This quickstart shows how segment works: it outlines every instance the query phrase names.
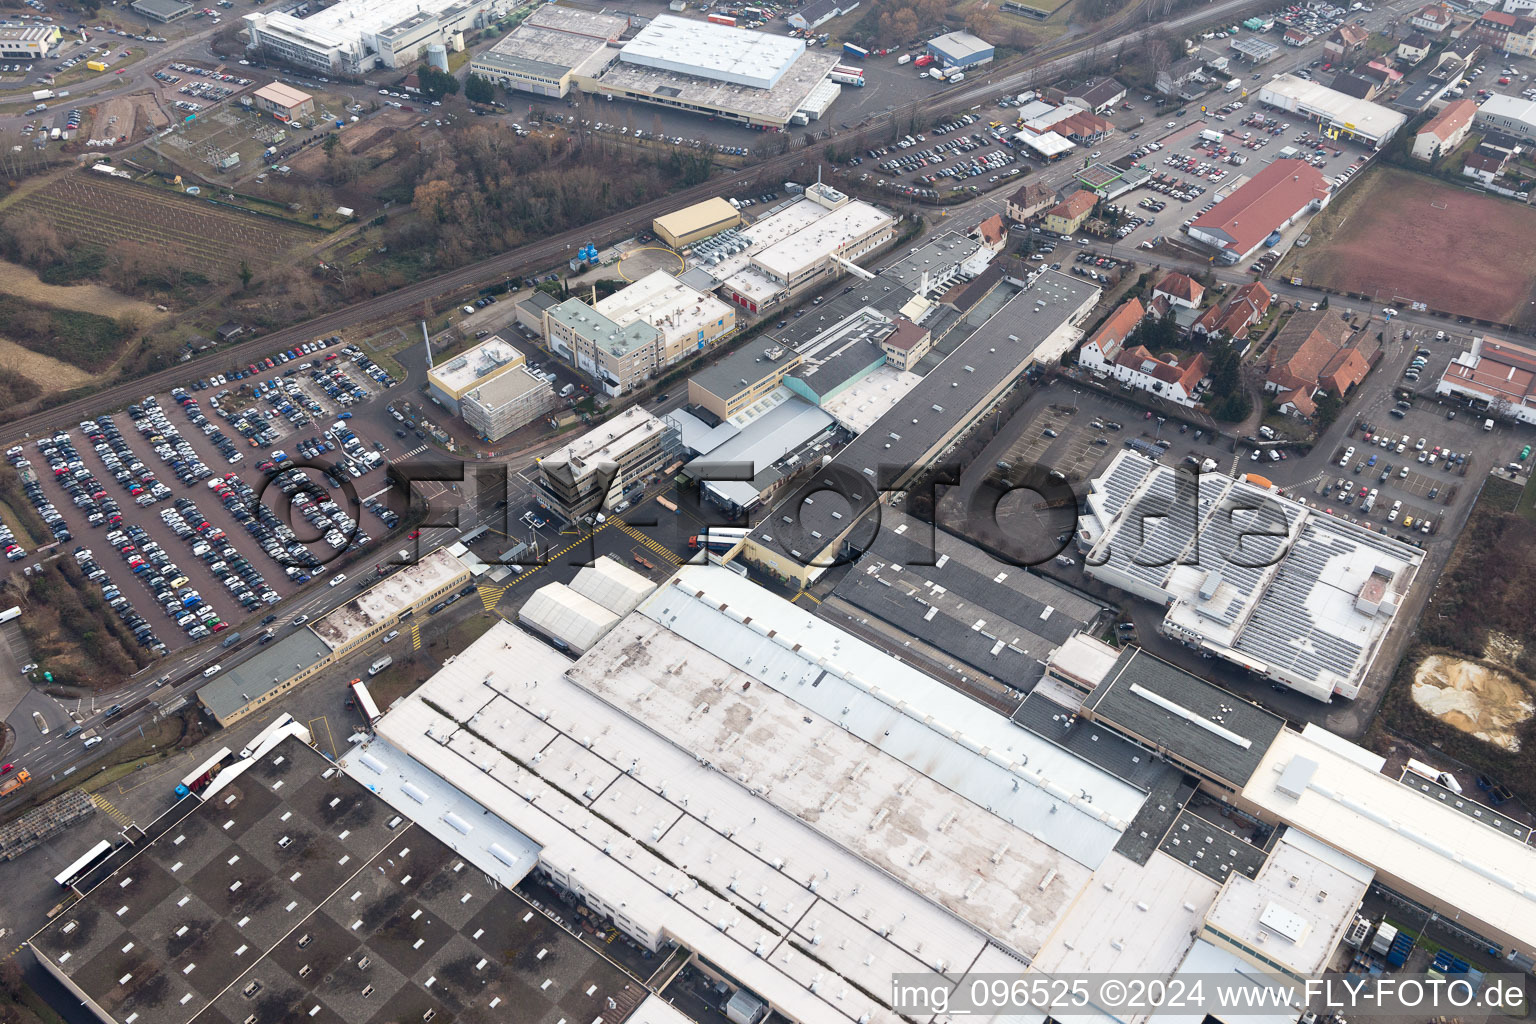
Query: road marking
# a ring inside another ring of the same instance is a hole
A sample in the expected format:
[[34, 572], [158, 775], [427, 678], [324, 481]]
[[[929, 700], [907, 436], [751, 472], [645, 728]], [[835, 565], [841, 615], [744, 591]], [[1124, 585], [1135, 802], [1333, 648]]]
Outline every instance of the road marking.
[[93, 793], [90, 798], [97, 808], [120, 826], [125, 827], [130, 824], [130, 819], [103, 796], [98, 793]]
[[336, 749], [333, 736], [326, 716], [320, 716], [309, 721], [311, 735], [318, 735], [318, 729], [315, 728], [315, 723], [320, 723], [324, 728], [328, 743], [331, 749], [331, 755], [333, 762], [336, 758]]
[[414, 449], [389, 460], [391, 464], [397, 463], [414, 457], [428, 450], [429, 445], [423, 444]]
[[682, 560], [679, 556], [654, 539], [642, 533], [622, 520], [613, 520], [622, 532], [644, 545], [674, 566], [682, 564]]
[[413, 650], [420, 650], [421, 646], [420, 634], [418, 625], [413, 623], [411, 626], [411, 638]]
[[508, 588], [499, 586], [481, 585], [476, 588], [486, 611], [492, 611]]

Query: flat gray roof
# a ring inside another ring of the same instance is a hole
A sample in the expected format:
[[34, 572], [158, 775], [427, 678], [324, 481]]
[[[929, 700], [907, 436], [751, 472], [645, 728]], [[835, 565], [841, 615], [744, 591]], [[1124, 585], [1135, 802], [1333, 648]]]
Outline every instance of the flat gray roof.
[[1111, 672], [1083, 702], [1098, 720], [1138, 737], [1161, 750], [1167, 750], [1240, 790], [1253, 774], [1285, 720], [1251, 702], [1132, 646], [1124, 649]]
[[190, 796], [167, 812], [170, 828], [149, 830], [156, 837], [31, 940], [35, 948], [116, 1021], [162, 1024], [192, 1020], [239, 1024], [253, 1013], [262, 1021], [420, 1021], [427, 1014], [472, 1024], [504, 1022], [511, 1007], [519, 1023], [589, 1022], [608, 1013], [608, 998], [632, 1002], [624, 973], [408, 819], [298, 739], [284, 740], [188, 814]]
[[1016, 689], [1029, 690], [1042, 675], [1045, 658], [1074, 632], [1088, 627], [1104, 607], [1019, 566], [999, 561], [972, 544], [893, 509], [881, 509], [880, 529], [869, 552], [848, 572], [835, 590], [835, 595]]
[[198, 689], [197, 694], [200, 701], [218, 717], [223, 718], [270, 691], [300, 672], [329, 656], [331, 650], [312, 629], [306, 626], [289, 635], [258, 650], [254, 657], [226, 670]]
[[[975, 406], [1002, 382], [1014, 378], [1030, 362], [1037, 347], [1071, 318], [1099, 289], [1059, 272], [1045, 271], [1032, 285], [1007, 302], [925, 377], [897, 404], [847, 446], [828, 467], [821, 468], [776, 507], [751, 534], [752, 541], [806, 565], [874, 505], [891, 476], [905, 473], [941, 438], [949, 436], [970, 417]], [[825, 482], [831, 477], [847, 495], [832, 493]]]
[[192, 5], [178, 0], [135, 0], [130, 6], [139, 11], [161, 18], [171, 18], [190, 10]]
[[757, 341], [740, 348], [711, 365], [702, 367], [690, 376], [689, 381], [723, 400], [735, 394], [748, 384], [754, 383], [778, 368], [791, 362], [797, 357], [793, 348]]

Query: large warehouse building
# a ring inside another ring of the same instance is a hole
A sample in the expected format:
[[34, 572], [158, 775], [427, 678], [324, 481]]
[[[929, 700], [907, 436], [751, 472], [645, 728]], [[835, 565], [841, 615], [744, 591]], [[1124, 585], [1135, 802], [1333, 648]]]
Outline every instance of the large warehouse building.
[[739, 211], [723, 198], [715, 197], [654, 219], [653, 228], [658, 238], [674, 248], [678, 249], [741, 224], [742, 217]]
[[1320, 701], [1356, 697], [1423, 562], [1422, 550], [1276, 495], [1262, 487], [1219, 474], [1200, 474], [1198, 490], [1183, 487], [1175, 470], [1124, 450], [1092, 484], [1078, 534], [1086, 571], [1096, 579], [1165, 609], [1161, 632], [1193, 648], [1224, 659]]
[[628, 19], [549, 3], [536, 8], [515, 29], [490, 48], [472, 57], [471, 71], [504, 88], [549, 97], [566, 97], [575, 79], [595, 79], [619, 57], [615, 46], [628, 27]]
[[0, 28], [0, 58], [32, 61], [46, 58], [61, 39], [61, 30], [55, 25], [34, 25], [28, 26], [8, 25]]
[[255, 12], [243, 16], [249, 35], [248, 48], [268, 58], [323, 73], [361, 75], [375, 68], [407, 68], [419, 62], [430, 44], [441, 44], [452, 50], [464, 49], [464, 33], [485, 27], [492, 18], [500, 16], [508, 6], [506, 0], [343, 0], [301, 18], [290, 12]]
[[993, 46], [970, 32], [961, 30], [948, 33], [930, 40], [927, 46], [928, 53], [935, 57], [946, 67], [965, 69], [990, 63], [994, 59], [995, 53]]
[[1376, 103], [1356, 98], [1318, 83], [1288, 75], [1277, 76], [1259, 89], [1258, 98], [1259, 102], [1317, 122], [1326, 138], [1348, 138], [1378, 148], [1391, 139], [1406, 121], [1405, 115]]
[[1224, 260], [1235, 263], [1251, 255], [1274, 233], [1287, 227], [1301, 217], [1314, 213], [1327, 205], [1331, 197], [1331, 186], [1321, 172], [1304, 161], [1281, 159], [1268, 165], [1230, 195], [1194, 220], [1187, 229], [1190, 237], [1220, 251]]

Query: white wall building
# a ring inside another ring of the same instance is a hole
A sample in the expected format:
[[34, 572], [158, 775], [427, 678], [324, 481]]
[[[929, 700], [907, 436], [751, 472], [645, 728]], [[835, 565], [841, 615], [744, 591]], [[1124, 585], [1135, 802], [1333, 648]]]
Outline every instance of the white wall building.
[[359, 75], [378, 67], [393, 69], [411, 67], [423, 58], [427, 47], [435, 43], [456, 51], [464, 48], [463, 34], [485, 26], [489, 21], [504, 14], [509, 0], [344, 0], [302, 18], [287, 12], [254, 12], [243, 17], [249, 33], [248, 47], [273, 59], [323, 73]]

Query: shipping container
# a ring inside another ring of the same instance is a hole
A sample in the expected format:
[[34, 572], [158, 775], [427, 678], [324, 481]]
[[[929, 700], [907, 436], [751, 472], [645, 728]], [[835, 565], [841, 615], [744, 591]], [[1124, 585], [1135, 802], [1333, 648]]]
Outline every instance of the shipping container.
[[736, 19], [733, 17], [713, 13], [708, 16], [707, 20], [711, 23], [733, 27], [736, 25]]
[[843, 45], [843, 52], [847, 55], [859, 59], [864, 59], [868, 57], [868, 50], [854, 44], [845, 42]]
[[86, 65], [89, 70], [99, 72], [107, 71], [107, 65], [100, 61], [88, 61]]

